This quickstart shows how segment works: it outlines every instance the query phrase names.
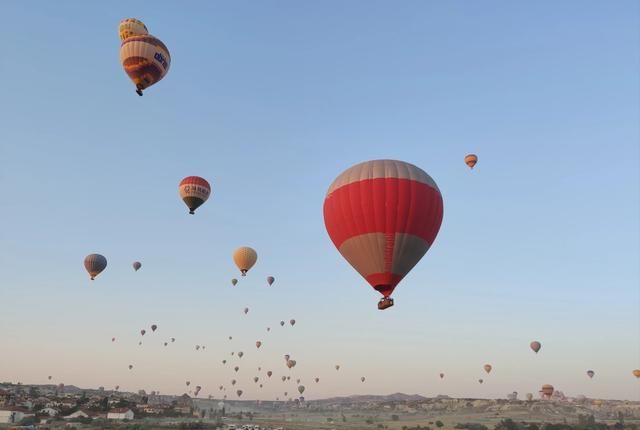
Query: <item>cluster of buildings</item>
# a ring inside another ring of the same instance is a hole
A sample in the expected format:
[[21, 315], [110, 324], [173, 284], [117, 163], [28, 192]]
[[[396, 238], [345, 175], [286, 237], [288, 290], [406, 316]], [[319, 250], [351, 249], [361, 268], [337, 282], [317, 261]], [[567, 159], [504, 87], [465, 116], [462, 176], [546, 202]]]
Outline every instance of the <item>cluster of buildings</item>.
[[124, 421], [146, 416], [167, 416], [194, 415], [194, 408], [191, 399], [187, 394], [177, 398], [154, 395], [147, 395], [143, 391], [138, 394], [99, 390], [66, 390], [52, 385], [26, 386], [19, 384], [0, 384], [0, 424], [31, 424], [36, 423], [45, 424], [55, 421], [69, 421], [112, 420]]

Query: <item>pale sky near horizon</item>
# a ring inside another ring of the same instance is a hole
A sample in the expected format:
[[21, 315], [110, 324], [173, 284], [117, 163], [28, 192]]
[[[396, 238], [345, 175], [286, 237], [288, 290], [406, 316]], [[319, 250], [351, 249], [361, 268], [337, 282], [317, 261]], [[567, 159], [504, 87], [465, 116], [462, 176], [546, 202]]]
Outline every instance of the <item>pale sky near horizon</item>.
[[[76, 2], [1, 1], [3, 52], [0, 61], [0, 211], [0, 381], [61, 382], [82, 386], [183, 393], [186, 379], [214, 396], [235, 377], [248, 399], [273, 399], [295, 391], [295, 384], [281, 382], [286, 352], [298, 361], [291, 380], [301, 377], [306, 398], [398, 392], [465, 397], [502, 397], [511, 392], [536, 392], [547, 382], [569, 395], [640, 400], [640, 382], [630, 372], [640, 366], [640, 3], [633, 1], [452, 2], [420, 1], [194, 1], [182, 8], [178, 3], [141, 1]], [[321, 214], [324, 194], [335, 177], [354, 163], [377, 158], [401, 159], [420, 166], [436, 180], [444, 198], [444, 223], [431, 250], [395, 291], [396, 306], [382, 313], [375, 308], [379, 295], [344, 261], [327, 236]], [[139, 97], [119, 64], [118, 21], [136, 16], [169, 47], [173, 62], [166, 78]], [[177, 195], [178, 182], [186, 175], [205, 176], [213, 186], [212, 198], [191, 217]], [[239, 276], [230, 255], [241, 244], [257, 248], [258, 263], [234, 289], [229, 280]], [[108, 257], [108, 269], [91, 283], [82, 265], [84, 256], [95, 251]], [[275, 373], [260, 391], [251, 379], [269, 370]], [[472, 151], [480, 156], [473, 172], [462, 161]], [[528, 348], [533, 339], [544, 344], [538, 356]], [[130, 268], [134, 259], [143, 262], [139, 273]], [[485, 362], [494, 365], [490, 376], [481, 369]], [[296, 327], [277, 324], [295, 317]], [[277, 278], [272, 288], [264, 280], [270, 274]], [[148, 331], [138, 347], [142, 327]], [[242, 360], [229, 354], [243, 350]]]

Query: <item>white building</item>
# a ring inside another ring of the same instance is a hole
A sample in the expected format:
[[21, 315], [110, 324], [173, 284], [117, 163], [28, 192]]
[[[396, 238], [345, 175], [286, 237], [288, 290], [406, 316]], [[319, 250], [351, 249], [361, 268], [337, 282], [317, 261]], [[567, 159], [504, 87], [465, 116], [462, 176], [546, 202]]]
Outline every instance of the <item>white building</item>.
[[112, 420], [133, 420], [134, 418], [134, 414], [132, 410], [127, 408], [117, 408], [110, 410], [107, 414], [107, 419]]
[[0, 408], [0, 423], [19, 423], [23, 419], [28, 417], [32, 417], [35, 415], [29, 411], [12, 408], [3, 408], [5, 409]]
[[88, 418], [89, 416], [90, 415], [81, 410], [77, 410], [79, 411], [74, 412], [71, 414], [64, 417], [65, 420], [77, 418]]

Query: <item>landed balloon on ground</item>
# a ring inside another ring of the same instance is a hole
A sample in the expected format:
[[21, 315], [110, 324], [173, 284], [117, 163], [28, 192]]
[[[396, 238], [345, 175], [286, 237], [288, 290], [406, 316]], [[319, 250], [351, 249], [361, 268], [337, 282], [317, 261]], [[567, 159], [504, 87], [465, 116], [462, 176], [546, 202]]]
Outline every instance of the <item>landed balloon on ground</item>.
[[107, 267], [107, 261], [105, 257], [99, 254], [91, 254], [86, 256], [84, 260], [84, 266], [86, 270], [89, 274], [92, 281]]
[[426, 253], [432, 245], [439, 231], [443, 216], [443, 198], [435, 182], [424, 170], [408, 163], [394, 160], [375, 160], [358, 164], [348, 169], [338, 176], [330, 186], [325, 198], [323, 210], [326, 229], [332, 241], [340, 253], [365, 280], [384, 297], [377, 303], [380, 310], [393, 306], [391, 295], [396, 287]]

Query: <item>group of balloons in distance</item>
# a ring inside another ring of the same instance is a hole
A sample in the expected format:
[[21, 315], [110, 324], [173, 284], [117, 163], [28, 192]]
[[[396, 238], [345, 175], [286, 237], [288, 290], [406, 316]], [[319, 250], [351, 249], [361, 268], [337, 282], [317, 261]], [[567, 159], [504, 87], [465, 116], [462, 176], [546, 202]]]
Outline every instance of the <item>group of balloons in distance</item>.
[[[329, 237], [339, 252], [370, 286], [382, 295], [378, 303], [378, 309], [383, 310], [394, 305], [392, 295], [397, 286], [433, 245], [441, 226], [444, 211], [442, 194], [435, 181], [427, 172], [408, 162], [386, 159], [367, 161], [354, 165], [338, 175], [328, 189], [323, 204], [324, 223]], [[149, 34], [146, 26], [140, 20], [129, 18], [122, 21], [119, 28], [121, 43], [120, 59], [126, 72], [136, 87], [138, 93], [161, 80], [167, 73], [171, 61], [168, 49], [160, 40]], [[207, 180], [198, 176], [188, 176], [179, 183], [179, 194], [192, 216], [211, 196], [211, 186]], [[256, 250], [242, 246], [233, 253], [233, 260], [244, 277], [257, 261]], [[91, 254], [85, 258], [85, 268], [93, 279], [107, 267], [107, 259], [99, 254]], [[478, 164], [477, 154], [469, 154], [464, 157], [465, 163], [471, 170]], [[545, 397], [553, 395], [553, 386], [545, 385], [541, 391]], [[529, 345], [536, 354], [542, 349], [540, 342], [534, 341]], [[134, 262], [134, 270], [140, 270], [141, 262]], [[488, 363], [483, 369], [489, 374], [492, 368]], [[596, 374], [590, 369], [586, 374], [591, 378]], [[275, 280], [271, 275], [267, 280], [270, 286]], [[632, 372], [640, 379], [640, 368]], [[235, 286], [239, 280], [234, 278], [231, 282]], [[287, 365], [294, 364], [287, 358]]]

